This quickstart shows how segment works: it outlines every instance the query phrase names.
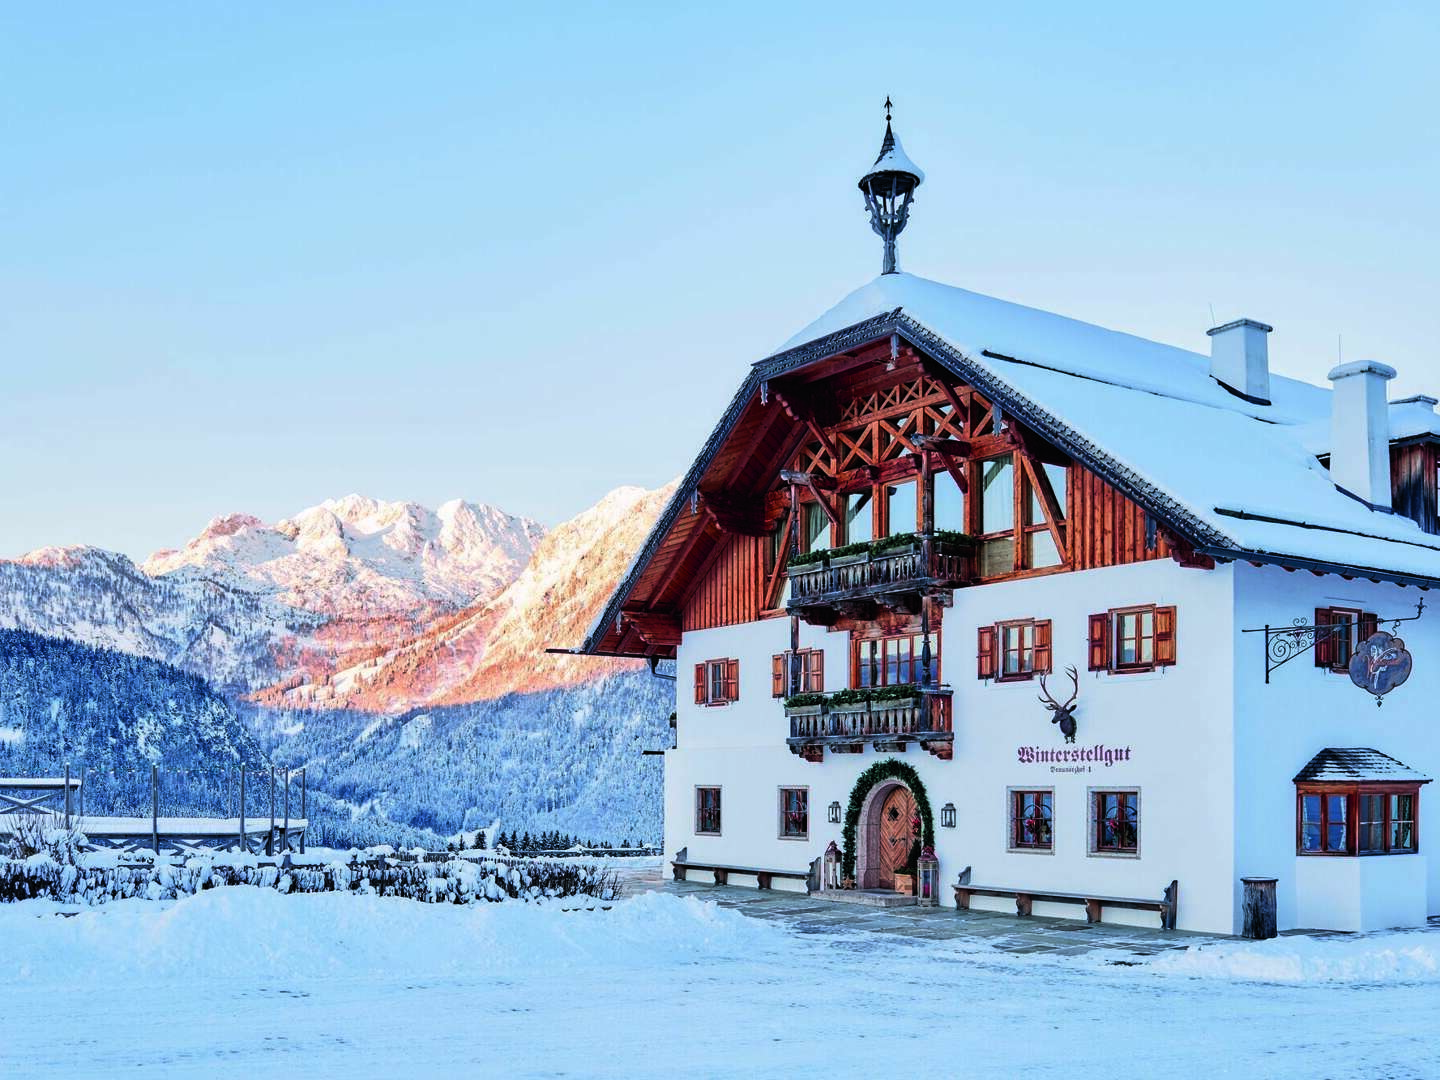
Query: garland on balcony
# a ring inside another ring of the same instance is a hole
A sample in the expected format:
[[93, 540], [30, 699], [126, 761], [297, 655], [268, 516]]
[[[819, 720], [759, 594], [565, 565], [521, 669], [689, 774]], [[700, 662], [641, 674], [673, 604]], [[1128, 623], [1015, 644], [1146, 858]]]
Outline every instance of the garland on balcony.
[[854, 879], [857, 853], [856, 842], [857, 831], [865, 797], [876, 785], [888, 780], [903, 782], [912, 792], [921, 821], [921, 843], [932, 848], [935, 842], [932, 809], [924, 786], [913, 767], [894, 758], [888, 758], [871, 765], [860, 774], [851, 793], [842, 831], [842, 867], [844, 878]]
[[913, 684], [899, 684], [872, 688], [844, 689], [832, 693], [804, 692], [786, 698], [783, 704], [786, 709], [825, 704], [842, 705], [901, 700], [912, 698], [919, 694], [920, 688]]
[[[790, 567], [800, 567], [822, 563], [829, 559], [840, 558], [867, 553], [875, 557], [892, 550], [914, 544], [919, 538], [919, 533], [905, 533], [883, 538], [874, 542], [864, 541], [829, 549], [801, 553], [791, 558], [786, 565]], [[933, 535], [935, 542], [965, 547], [973, 543], [973, 538], [965, 533], [952, 530], [936, 530]]]

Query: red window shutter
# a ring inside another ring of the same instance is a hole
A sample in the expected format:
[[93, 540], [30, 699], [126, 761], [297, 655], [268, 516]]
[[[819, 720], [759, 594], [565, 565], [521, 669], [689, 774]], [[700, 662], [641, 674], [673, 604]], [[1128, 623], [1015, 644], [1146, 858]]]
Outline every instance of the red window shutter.
[[818, 649], [809, 653], [809, 682], [807, 689], [812, 692], [823, 692], [824, 686], [824, 651]]
[[978, 627], [977, 652], [977, 677], [981, 679], [989, 679], [995, 677], [997, 662], [997, 631], [994, 625]]
[[1333, 666], [1335, 657], [1335, 647], [1332, 633], [1318, 629], [1332, 624], [1332, 613], [1330, 608], [1316, 608], [1314, 622], [1317, 629], [1315, 633], [1314, 663], [1316, 667], [1328, 668]]
[[1363, 641], [1367, 639], [1378, 631], [1378, 617], [1375, 613], [1365, 612], [1361, 614], [1359, 622], [1359, 641]]
[[1101, 671], [1108, 670], [1110, 666], [1110, 617], [1108, 613], [1089, 615], [1088, 632], [1088, 668], [1092, 671]]
[[786, 654], [782, 653], [772, 656], [772, 697], [779, 698], [786, 696]]
[[1176, 608], [1172, 606], [1156, 606], [1154, 613], [1154, 627], [1155, 635], [1154, 654], [1156, 666], [1175, 665], [1177, 652], [1176, 643]]
[[1034, 669], [1037, 674], [1047, 674], [1053, 672], [1051, 620], [1038, 620], [1035, 624], [1035, 636]]
[[725, 660], [725, 701], [738, 701], [738, 659]]
[[695, 665], [695, 704], [702, 705], [707, 703], [706, 664], [700, 663]]

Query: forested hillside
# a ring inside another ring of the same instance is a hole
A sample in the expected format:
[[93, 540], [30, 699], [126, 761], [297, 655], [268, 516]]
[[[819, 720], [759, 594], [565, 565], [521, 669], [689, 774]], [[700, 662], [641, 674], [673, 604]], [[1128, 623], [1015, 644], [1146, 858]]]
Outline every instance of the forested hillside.
[[149, 811], [149, 769], [152, 764], [165, 768], [165, 812], [220, 810], [228, 775], [243, 762], [254, 769], [269, 768], [265, 754], [227, 701], [196, 676], [158, 661], [15, 630], [0, 630], [0, 776], [61, 775], [68, 763], [76, 777], [86, 771], [88, 809], [102, 813], [136, 813]]
[[661, 834], [661, 759], [640, 752], [670, 746], [674, 684], [633, 670], [573, 688], [512, 694], [484, 702], [416, 710], [390, 717], [364, 713], [255, 712], [252, 722], [279, 765], [307, 763], [311, 783], [349, 806], [359, 821], [372, 816], [445, 834], [487, 825], [498, 818], [504, 828], [536, 831], [555, 829], [610, 840], [629, 836], [658, 842]]

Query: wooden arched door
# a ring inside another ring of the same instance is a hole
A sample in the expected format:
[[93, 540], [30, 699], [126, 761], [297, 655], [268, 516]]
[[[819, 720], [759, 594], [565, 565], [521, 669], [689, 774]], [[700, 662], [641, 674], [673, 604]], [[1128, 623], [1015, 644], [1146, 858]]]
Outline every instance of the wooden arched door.
[[908, 788], [897, 785], [886, 796], [881, 808], [879, 833], [880, 847], [878, 863], [880, 872], [877, 886], [882, 889], [895, 888], [894, 874], [905, 870], [914, 838], [912, 824], [916, 812], [914, 796]]

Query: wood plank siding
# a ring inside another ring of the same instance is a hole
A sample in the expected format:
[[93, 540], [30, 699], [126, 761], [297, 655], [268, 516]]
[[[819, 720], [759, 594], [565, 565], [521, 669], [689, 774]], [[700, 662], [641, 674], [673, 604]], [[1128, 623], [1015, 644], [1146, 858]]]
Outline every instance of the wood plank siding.
[[718, 555], [684, 603], [682, 611], [682, 629], [688, 631], [739, 624], [756, 620], [761, 616], [761, 596], [766, 578], [767, 537], [731, 536], [721, 543]]
[[[1080, 570], [1128, 564], [1171, 557], [1171, 550], [1164, 529], [1147, 529], [1146, 512], [1094, 473], [1077, 464], [1070, 467], [1068, 481], [1069, 498], [1067, 523], [1071, 552], [1068, 569]], [[1153, 533], [1153, 542], [1147, 547], [1147, 532]]]
[[1427, 441], [1393, 446], [1391, 450], [1392, 504], [1395, 511], [1415, 520], [1425, 532], [1433, 534], [1440, 532], [1440, 523], [1437, 519], [1437, 463], [1437, 444]]

